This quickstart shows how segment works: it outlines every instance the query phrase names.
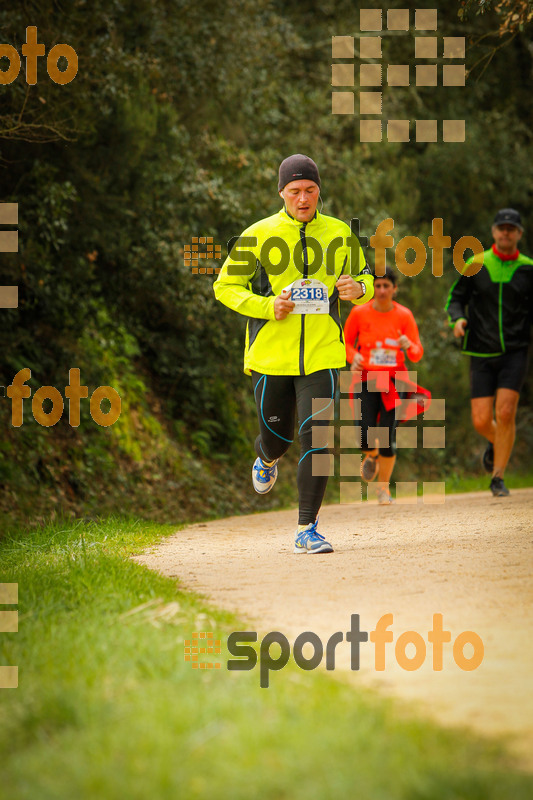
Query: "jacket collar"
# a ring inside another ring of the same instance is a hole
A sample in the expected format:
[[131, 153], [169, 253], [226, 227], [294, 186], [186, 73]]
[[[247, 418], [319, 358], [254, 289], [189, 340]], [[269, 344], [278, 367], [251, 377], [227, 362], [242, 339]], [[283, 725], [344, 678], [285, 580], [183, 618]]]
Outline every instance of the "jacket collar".
[[303, 223], [297, 220], [288, 212], [284, 206], [279, 213], [281, 216], [292, 224], [296, 225], [299, 227], [312, 225], [317, 223], [320, 219], [320, 213], [316, 210], [313, 218], [307, 223]]
[[493, 253], [503, 262], [509, 261], [513, 261], [517, 260], [520, 254], [518, 248], [514, 253], [510, 254], [503, 254], [497, 249], [495, 244], [493, 243], [492, 248]]

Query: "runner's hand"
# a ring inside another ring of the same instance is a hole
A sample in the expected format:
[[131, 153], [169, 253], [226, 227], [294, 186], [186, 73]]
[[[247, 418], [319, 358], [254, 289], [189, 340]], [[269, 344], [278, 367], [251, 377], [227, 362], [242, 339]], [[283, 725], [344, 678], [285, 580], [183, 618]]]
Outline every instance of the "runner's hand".
[[364, 295], [360, 281], [355, 281], [350, 275], [342, 275], [336, 283], [336, 287], [338, 290], [340, 299], [345, 300], [351, 300], [358, 299]]
[[467, 319], [461, 318], [456, 321], [453, 329], [453, 333], [455, 338], [459, 338], [464, 336], [467, 324]]
[[351, 371], [357, 371], [361, 370], [363, 362], [363, 357], [361, 353], [357, 352], [356, 352], [353, 359], [350, 367]]
[[398, 338], [398, 342], [399, 344], [401, 349], [407, 350], [412, 346], [412, 342], [409, 339], [405, 334], [403, 334]]
[[295, 307], [295, 303], [289, 299], [292, 291], [290, 290], [284, 290], [280, 295], [276, 297], [274, 302], [275, 320], [282, 320], [286, 318]]

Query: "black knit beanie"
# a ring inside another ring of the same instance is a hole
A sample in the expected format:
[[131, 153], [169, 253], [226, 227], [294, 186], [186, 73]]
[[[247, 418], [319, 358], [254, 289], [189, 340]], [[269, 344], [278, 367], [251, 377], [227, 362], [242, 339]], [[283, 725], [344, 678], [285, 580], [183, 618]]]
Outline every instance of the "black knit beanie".
[[286, 158], [281, 164], [279, 168], [279, 174], [278, 191], [281, 191], [286, 185], [292, 181], [304, 179], [314, 181], [320, 188], [320, 178], [318, 168], [314, 161], [310, 158], [301, 154], [295, 154]]

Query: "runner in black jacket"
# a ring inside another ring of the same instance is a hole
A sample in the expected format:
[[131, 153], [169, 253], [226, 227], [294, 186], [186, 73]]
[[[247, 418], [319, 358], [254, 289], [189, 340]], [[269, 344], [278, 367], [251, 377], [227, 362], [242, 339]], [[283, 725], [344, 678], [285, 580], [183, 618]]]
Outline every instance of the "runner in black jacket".
[[[463, 337], [463, 352], [471, 356], [471, 407], [474, 426], [489, 442], [483, 457], [484, 466], [492, 475], [490, 488], [494, 496], [505, 496], [510, 494], [503, 481], [504, 471], [510, 457], [515, 437], [515, 420], [520, 391], [526, 375], [533, 299], [533, 260], [520, 253], [517, 247], [523, 231], [521, 218], [518, 211], [507, 208], [497, 212], [492, 229], [494, 241], [492, 248], [483, 253], [483, 266], [473, 276], [462, 275], [451, 287], [446, 307], [456, 338]], [[478, 260], [470, 259], [467, 266]]]

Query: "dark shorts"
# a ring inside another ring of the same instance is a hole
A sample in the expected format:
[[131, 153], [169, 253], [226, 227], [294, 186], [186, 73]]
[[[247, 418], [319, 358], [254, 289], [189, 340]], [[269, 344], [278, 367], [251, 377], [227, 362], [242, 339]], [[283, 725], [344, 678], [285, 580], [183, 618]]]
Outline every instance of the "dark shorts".
[[[373, 450], [375, 446], [375, 441], [369, 441], [369, 428], [388, 429], [388, 444], [382, 443], [379, 447], [380, 456], [391, 457], [396, 453], [395, 439], [398, 422], [395, 407], [386, 411], [381, 392], [368, 389], [368, 382], [362, 381], [361, 392], [354, 393], [354, 398], [361, 400], [361, 421], [354, 420], [356, 427], [361, 425], [361, 449], [366, 452]], [[406, 394], [399, 391], [399, 396], [403, 398]]]
[[528, 347], [491, 357], [471, 356], [470, 374], [471, 398], [494, 397], [498, 388], [505, 388], [520, 392], [527, 373], [528, 361]]

